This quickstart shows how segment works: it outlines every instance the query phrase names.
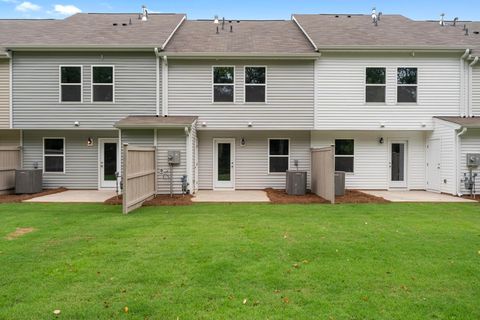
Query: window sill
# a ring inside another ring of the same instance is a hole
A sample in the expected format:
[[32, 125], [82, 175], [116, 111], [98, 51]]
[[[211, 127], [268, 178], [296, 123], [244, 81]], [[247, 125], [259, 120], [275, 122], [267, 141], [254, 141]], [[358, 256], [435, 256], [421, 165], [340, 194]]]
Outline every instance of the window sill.
[[43, 175], [56, 175], [56, 176], [60, 175], [64, 175], [67, 173], [65, 172], [43, 172]]
[[385, 102], [365, 102], [364, 105], [367, 106], [387, 106], [389, 105]]
[[287, 174], [285, 173], [287, 172], [268, 172], [268, 175], [278, 176], [283, 175]]
[[403, 106], [401, 105], [406, 106], [415, 106], [419, 105], [418, 102], [398, 102], [394, 105]]
[[247, 105], [268, 105], [268, 103], [266, 102], [245, 102], [242, 104]]
[[237, 103], [233, 102], [212, 102], [212, 104], [217, 105], [234, 105]]

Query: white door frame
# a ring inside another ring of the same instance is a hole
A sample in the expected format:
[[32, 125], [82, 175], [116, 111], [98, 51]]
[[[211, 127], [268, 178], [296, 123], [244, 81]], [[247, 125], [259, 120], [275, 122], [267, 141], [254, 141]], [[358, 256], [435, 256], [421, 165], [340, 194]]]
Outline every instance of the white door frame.
[[[213, 190], [235, 190], [235, 138], [213, 138], [213, 174], [212, 181], [213, 185]], [[217, 180], [218, 174], [218, 143], [231, 143], [231, 181], [228, 183], [221, 182]]]
[[[409, 152], [408, 139], [389, 139], [388, 144], [388, 156], [389, 162], [388, 171], [388, 189], [408, 189], [408, 174]], [[402, 143], [405, 145], [404, 156], [405, 157], [404, 162], [404, 181], [392, 181], [392, 144], [396, 143]]]
[[[429, 139], [427, 142], [428, 149], [427, 150], [426, 176], [427, 180], [427, 191], [441, 193], [441, 171], [440, 173], [441, 167], [441, 139], [437, 138], [433, 139]], [[434, 140], [438, 145], [438, 149], [437, 151], [438, 155], [438, 159], [433, 159], [434, 153], [433, 155], [431, 145]], [[432, 181], [438, 178], [438, 186], [432, 187]], [[430, 177], [431, 173], [439, 175], [436, 177]], [[434, 167], [434, 169], [430, 168]]]
[[99, 190], [116, 188], [116, 184], [115, 182], [109, 186], [104, 186], [103, 176], [104, 178], [103, 169], [104, 146], [105, 143], [116, 143], [117, 145], [117, 172], [120, 172], [120, 163], [121, 155], [119, 139], [117, 138], [98, 138], [98, 188]]

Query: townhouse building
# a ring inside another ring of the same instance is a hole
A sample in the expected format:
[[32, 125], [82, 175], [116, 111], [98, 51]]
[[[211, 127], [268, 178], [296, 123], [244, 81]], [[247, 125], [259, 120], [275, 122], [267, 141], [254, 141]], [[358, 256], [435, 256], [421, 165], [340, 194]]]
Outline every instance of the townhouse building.
[[[268, 21], [206, 20], [188, 20], [184, 14], [78, 14], [63, 20], [0, 21], [2, 55], [0, 59], [0, 145], [19, 144], [23, 151], [23, 168], [43, 168], [45, 188], [64, 187], [75, 189], [115, 188], [121, 165], [123, 144], [157, 147], [158, 193], [169, 193], [168, 171], [173, 169], [174, 192], [181, 193], [181, 177], [187, 177], [189, 191], [193, 193], [200, 189], [215, 190], [285, 188], [285, 170], [305, 170], [310, 174], [311, 147], [335, 146], [335, 165], [337, 170], [347, 172], [347, 187], [355, 189], [417, 189], [456, 194], [467, 192], [462, 180], [467, 171], [466, 154], [480, 152], [480, 106], [480, 68], [477, 63], [480, 46], [480, 26], [474, 22], [415, 21], [399, 15], [384, 15], [375, 22], [370, 15], [293, 15], [291, 20]], [[180, 151], [180, 164], [170, 167], [167, 161], [169, 150]]]

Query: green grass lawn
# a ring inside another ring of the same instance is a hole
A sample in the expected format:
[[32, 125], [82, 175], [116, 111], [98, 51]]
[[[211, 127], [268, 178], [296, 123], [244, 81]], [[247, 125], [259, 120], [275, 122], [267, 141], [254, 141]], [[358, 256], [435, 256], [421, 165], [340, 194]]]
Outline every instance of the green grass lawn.
[[[60, 319], [320, 319], [480, 319], [480, 206], [468, 204], [304, 205], [229, 205], [225, 204], [143, 208], [127, 216], [122, 215], [120, 207], [102, 205], [10, 204], [0, 206], [0, 319], [53, 319], [53, 310], [61, 309]], [[34, 227], [36, 231], [13, 240], [3, 238], [18, 227]]]

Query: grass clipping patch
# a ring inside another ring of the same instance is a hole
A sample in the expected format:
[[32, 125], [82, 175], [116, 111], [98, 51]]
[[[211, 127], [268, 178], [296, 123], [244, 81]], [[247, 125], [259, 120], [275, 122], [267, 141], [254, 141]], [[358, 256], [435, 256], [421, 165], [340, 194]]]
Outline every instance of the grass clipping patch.
[[17, 229], [13, 232], [12, 232], [5, 237], [6, 240], [14, 240], [26, 234], [36, 231], [36, 229], [31, 227], [26, 227], [28, 228], [15, 228]]

